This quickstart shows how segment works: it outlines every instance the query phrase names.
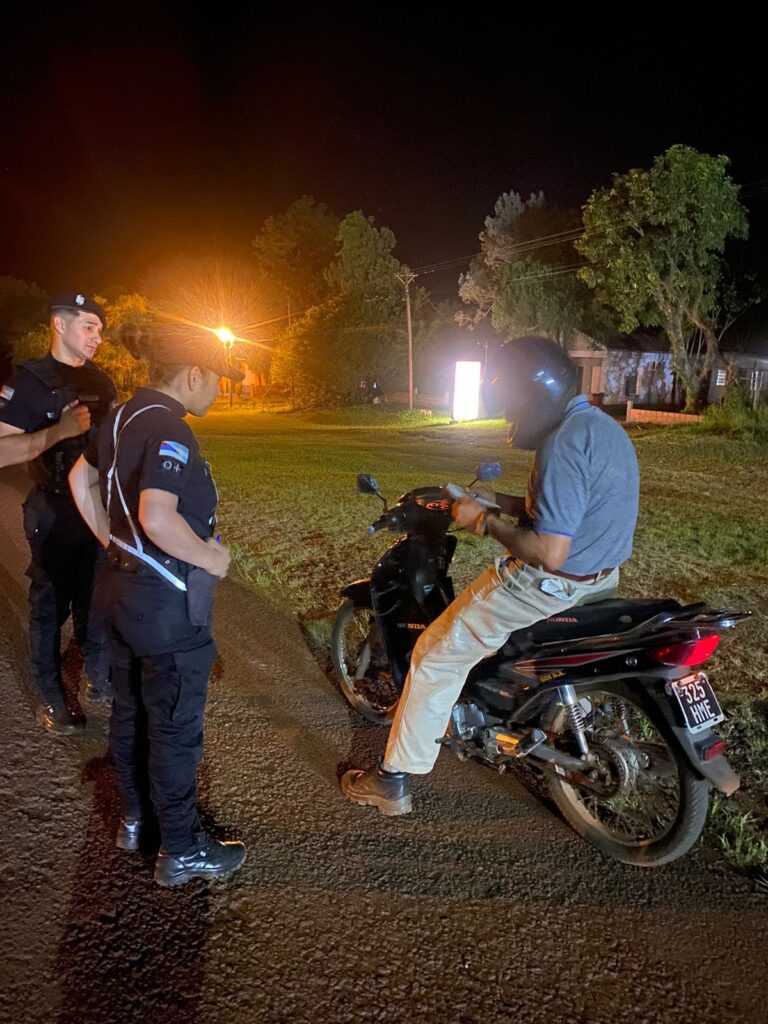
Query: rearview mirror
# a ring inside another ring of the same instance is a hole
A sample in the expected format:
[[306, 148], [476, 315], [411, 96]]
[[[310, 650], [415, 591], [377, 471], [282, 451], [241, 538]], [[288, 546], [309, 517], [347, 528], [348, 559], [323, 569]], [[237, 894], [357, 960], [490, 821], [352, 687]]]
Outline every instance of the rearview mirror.
[[502, 475], [502, 470], [499, 462], [490, 462], [486, 463], [481, 463], [476, 469], [476, 481], [485, 482], [497, 479]]
[[365, 474], [357, 474], [357, 492], [363, 494], [379, 494], [379, 488], [376, 480], [372, 476]]

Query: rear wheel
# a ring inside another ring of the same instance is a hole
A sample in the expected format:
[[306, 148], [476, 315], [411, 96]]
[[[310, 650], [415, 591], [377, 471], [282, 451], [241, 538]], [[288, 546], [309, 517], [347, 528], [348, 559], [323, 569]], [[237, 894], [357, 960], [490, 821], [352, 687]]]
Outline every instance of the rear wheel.
[[[708, 813], [709, 785], [695, 773], [660, 711], [635, 697], [628, 685], [607, 683], [578, 694], [585, 722], [587, 740], [597, 762], [578, 776], [559, 767], [549, 777], [549, 790], [562, 814], [578, 833], [610, 857], [638, 866], [658, 866], [674, 860], [686, 853], [700, 836]], [[549, 725], [555, 746], [575, 756], [579, 753], [565, 708], [559, 707]]]
[[379, 629], [371, 609], [357, 607], [352, 600], [346, 599], [340, 607], [334, 621], [331, 639], [331, 654], [335, 672], [343, 695], [352, 706], [369, 721], [383, 725], [389, 724], [394, 716], [400, 693], [394, 683]]

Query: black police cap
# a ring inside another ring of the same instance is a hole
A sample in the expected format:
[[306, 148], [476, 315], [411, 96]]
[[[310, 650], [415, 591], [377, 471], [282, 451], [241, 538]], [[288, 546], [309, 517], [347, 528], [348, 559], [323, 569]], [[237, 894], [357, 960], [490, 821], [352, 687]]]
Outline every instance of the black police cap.
[[67, 292], [55, 295], [49, 305], [49, 314], [51, 315], [60, 310], [76, 312], [92, 313], [99, 317], [104, 328], [106, 324], [106, 317], [102, 306], [83, 293]]

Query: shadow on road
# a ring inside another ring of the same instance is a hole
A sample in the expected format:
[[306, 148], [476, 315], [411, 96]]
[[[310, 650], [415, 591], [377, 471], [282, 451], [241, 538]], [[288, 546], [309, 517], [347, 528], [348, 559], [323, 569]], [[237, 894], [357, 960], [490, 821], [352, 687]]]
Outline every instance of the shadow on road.
[[99, 755], [83, 766], [83, 783], [93, 785], [93, 798], [80, 858], [73, 880], [71, 900], [57, 958], [62, 998], [57, 1024], [127, 1024], [132, 1021], [158, 1020], [166, 1024], [195, 1024], [204, 983], [206, 942], [208, 930], [209, 894], [203, 883], [194, 883], [177, 890], [163, 890], [152, 881], [153, 855], [124, 853], [113, 846], [119, 815], [118, 795], [107, 758]]

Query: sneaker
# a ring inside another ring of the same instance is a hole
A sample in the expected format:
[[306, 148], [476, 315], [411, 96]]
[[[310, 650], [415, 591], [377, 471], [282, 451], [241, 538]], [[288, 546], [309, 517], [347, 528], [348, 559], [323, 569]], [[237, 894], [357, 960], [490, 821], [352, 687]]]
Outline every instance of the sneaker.
[[409, 791], [409, 775], [404, 772], [385, 772], [380, 764], [373, 773], [368, 773], [358, 770], [347, 771], [341, 779], [341, 791], [356, 804], [375, 806], [383, 815], [394, 816], [410, 813], [412, 809], [412, 801]]
[[215, 879], [225, 879], [242, 866], [246, 858], [246, 848], [242, 842], [223, 842], [215, 840], [204, 833], [198, 833], [193, 844], [184, 853], [170, 854], [161, 849], [158, 855], [155, 868], [154, 878], [157, 883], [167, 887], [182, 884], [194, 878]]
[[85, 715], [74, 715], [65, 707], [39, 702], [35, 711], [35, 717], [44, 727], [48, 731], [57, 735], [68, 735], [80, 732], [84, 729], [86, 722]]

